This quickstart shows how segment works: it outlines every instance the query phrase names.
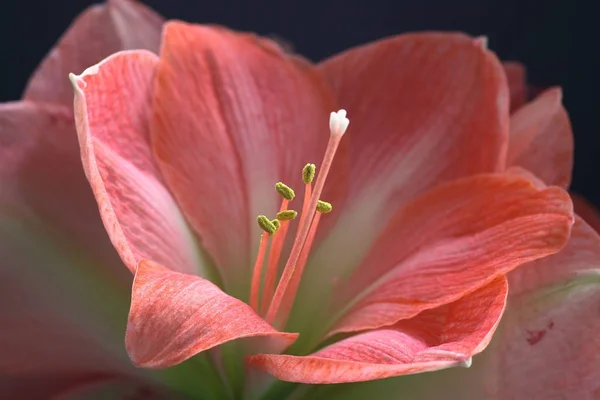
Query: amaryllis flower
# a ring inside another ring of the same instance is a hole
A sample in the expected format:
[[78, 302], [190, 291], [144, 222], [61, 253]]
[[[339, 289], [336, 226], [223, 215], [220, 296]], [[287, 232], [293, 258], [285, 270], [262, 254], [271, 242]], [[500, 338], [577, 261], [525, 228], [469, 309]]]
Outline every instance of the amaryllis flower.
[[[265, 381], [251, 374], [258, 368], [281, 380], [308, 384], [358, 382], [471, 364], [472, 356], [486, 348], [503, 313], [508, 289], [506, 274], [515, 268], [559, 251], [567, 242], [573, 220], [571, 201], [563, 188], [532, 184], [526, 172], [508, 172], [509, 92], [503, 67], [482, 41], [459, 34], [427, 33], [402, 35], [350, 50], [316, 66], [282, 51], [268, 40], [219, 28], [171, 22], [164, 25], [160, 56], [144, 50], [118, 53], [72, 77], [75, 93], [75, 112], [84, 168], [97, 200], [104, 224], [117, 251], [135, 276], [126, 337], [126, 349], [136, 366], [166, 368], [206, 351], [236, 396], [243, 391], [281, 397], [295, 387]], [[311, 162], [317, 170], [314, 182]]]
[[[114, 398], [159, 396], [165, 384], [193, 398], [286, 398], [441, 398], [591, 398], [598, 376], [595, 303], [599, 292], [592, 275], [598, 249], [598, 238], [577, 218], [568, 247], [553, 256], [566, 242], [573, 218], [566, 192], [552, 185], [568, 186], [572, 154], [570, 128], [557, 91], [523, 108], [520, 126], [509, 118], [506, 74], [482, 41], [455, 34], [410, 34], [354, 49], [317, 66], [281, 51], [271, 42], [221, 29], [169, 23], [164, 30], [161, 57], [141, 51], [118, 53], [75, 78], [81, 153], [109, 235], [130, 271], [136, 273], [126, 343], [135, 364], [157, 369], [190, 359], [160, 374], [123, 363], [121, 321], [128, 270], [109, 251], [75, 153], [71, 114], [64, 112], [64, 124], [46, 110], [47, 102], [69, 104], [73, 92], [63, 78], [67, 71], [80, 71], [119, 48], [145, 47], [156, 52], [160, 19], [129, 3], [117, 0], [80, 18], [50, 58], [57, 68], [40, 83], [34, 110], [23, 119], [15, 102], [0, 113], [2, 156], [2, 225], [2, 272], [6, 288], [2, 295], [3, 342], [10, 344], [1, 365], [0, 393], [8, 397], [47, 398], [60, 393], [65, 398], [90, 398], [91, 394]], [[330, 112], [346, 107], [351, 123], [340, 143], [321, 195], [308, 202], [324, 181]], [[466, 368], [344, 385], [307, 385], [278, 382], [259, 371], [293, 382], [353, 382], [469, 364], [491, 339], [505, 305], [507, 271], [511, 295], [504, 320], [490, 348]], [[565, 154], [569, 160], [554, 171], [554, 163], [535, 155], [541, 150], [550, 156]], [[295, 267], [283, 296], [281, 272], [287, 263]], [[306, 236], [308, 241], [294, 257], [292, 245]], [[274, 189], [291, 198], [288, 186], [297, 190], [290, 202]], [[558, 136], [568, 147], [551, 145]], [[316, 164], [316, 178], [310, 185], [312, 165]], [[63, 101], [51, 95], [68, 92]]]

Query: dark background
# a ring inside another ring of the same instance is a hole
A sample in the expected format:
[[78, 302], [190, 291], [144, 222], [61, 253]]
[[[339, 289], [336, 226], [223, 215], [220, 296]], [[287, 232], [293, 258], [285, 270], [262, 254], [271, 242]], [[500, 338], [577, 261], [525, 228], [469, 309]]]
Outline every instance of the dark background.
[[[254, 31], [264, 35], [275, 34], [292, 43], [296, 51], [316, 61], [346, 48], [385, 36], [413, 30], [459, 30], [475, 35], [488, 35], [490, 47], [502, 58], [523, 61], [528, 67], [529, 81], [535, 86], [561, 85], [564, 90], [564, 103], [572, 118], [576, 145], [573, 190], [582, 193], [600, 207], [600, 181], [595, 174], [600, 168], [599, 72], [600, 66], [597, 53], [600, 49], [600, 15], [596, 9], [598, 0], [560, 1], [544, 0], [426, 0], [300, 1], [278, 0], [268, 1], [218, 0], [147, 0], [147, 4], [166, 17], [198, 22], [218, 23], [237, 29]], [[0, 48], [3, 56], [1, 65], [0, 101], [15, 100], [19, 98], [29, 75], [76, 15], [95, 1], [87, 0], [4, 0], [0, 8]]]

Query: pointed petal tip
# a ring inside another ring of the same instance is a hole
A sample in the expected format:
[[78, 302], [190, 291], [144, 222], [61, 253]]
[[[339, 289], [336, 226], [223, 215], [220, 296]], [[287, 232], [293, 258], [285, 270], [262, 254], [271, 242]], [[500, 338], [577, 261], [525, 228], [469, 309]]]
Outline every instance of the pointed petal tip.
[[[84, 167], [97, 200], [105, 226], [115, 247], [130, 270], [134, 273], [139, 259], [148, 258], [175, 269], [192, 273], [203, 271], [203, 265], [199, 257], [197, 248], [178, 208], [162, 182], [151, 155], [146, 121], [151, 110], [152, 79], [159, 57], [150, 51], [138, 50], [115, 53], [80, 75], [71, 77], [78, 87], [75, 93], [75, 113]], [[146, 193], [144, 198], [132, 197], [131, 193]], [[110, 129], [105, 129], [107, 120], [111, 121]], [[136, 203], [136, 207], [130, 207], [130, 202]], [[160, 245], [155, 241], [161, 236]], [[101, 112], [88, 112], [91, 110], [101, 110]], [[145, 228], [139, 228], [139, 224], [144, 224]]]
[[460, 366], [466, 368], [470, 368], [472, 364], [472, 357], [468, 357], [470, 358], [462, 360], [457, 364]]
[[558, 97], [560, 101], [562, 101], [563, 95], [563, 90], [561, 86], [555, 86], [548, 88], [546, 91], [546, 93], [552, 93]]
[[40, 64], [28, 82], [23, 97], [25, 99], [46, 102], [58, 103], [68, 106], [72, 104], [72, 92], [65, 78], [71, 70], [79, 71], [103, 58], [120, 50], [129, 49], [146, 49], [158, 51], [163, 18], [151, 9], [138, 1], [126, 0], [109, 0], [104, 3], [91, 5], [79, 14]]
[[481, 47], [482, 49], [487, 50], [489, 49], [489, 40], [488, 36], [484, 35], [477, 37], [474, 39], [474, 43]]
[[537, 96], [535, 100], [542, 99], [547, 102], [545, 107], [548, 109], [552, 109], [552, 107], [558, 107], [562, 105], [563, 96], [563, 92], [562, 87], [558, 86], [553, 86], [544, 90], [539, 94]]
[[77, 75], [73, 73], [69, 73], [68, 77], [74, 91], [76, 92], [80, 92], [83, 87], [84, 89], [87, 85], [86, 82], [82, 79], [80, 75]]
[[507, 166], [513, 166], [517, 165], [529, 170], [547, 184], [568, 188], [570, 184], [573, 166], [573, 150], [574, 144], [572, 128], [568, 114], [562, 103], [563, 96], [561, 87], [553, 87], [540, 94], [532, 101], [520, 107], [511, 115], [510, 126], [510, 144], [507, 157]]

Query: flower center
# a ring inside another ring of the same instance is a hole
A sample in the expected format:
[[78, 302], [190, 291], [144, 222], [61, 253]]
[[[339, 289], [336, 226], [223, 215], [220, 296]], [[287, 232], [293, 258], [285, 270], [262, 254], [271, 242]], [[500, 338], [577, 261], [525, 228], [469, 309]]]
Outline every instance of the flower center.
[[[312, 184], [317, 170], [314, 164], [307, 164], [302, 171], [302, 177], [305, 184], [305, 193], [299, 225], [290, 253], [276, 288], [274, 288], [277, 277], [279, 260], [291, 220], [295, 219], [298, 215], [296, 211], [288, 209], [289, 202], [295, 198], [294, 190], [280, 182], [276, 184], [276, 190], [283, 198], [280, 209], [273, 221], [263, 215], [256, 218], [263, 232], [261, 237], [251, 283], [250, 306], [272, 325], [284, 326], [290, 313], [317, 229], [322, 215], [333, 210], [330, 204], [319, 199], [339, 144], [349, 124], [345, 109], [330, 113], [330, 136], [323, 160], [313, 188]], [[269, 240], [272, 236], [272, 241], [267, 259], [267, 269], [263, 275], [263, 269]], [[259, 288], [264, 274], [262, 297]]]

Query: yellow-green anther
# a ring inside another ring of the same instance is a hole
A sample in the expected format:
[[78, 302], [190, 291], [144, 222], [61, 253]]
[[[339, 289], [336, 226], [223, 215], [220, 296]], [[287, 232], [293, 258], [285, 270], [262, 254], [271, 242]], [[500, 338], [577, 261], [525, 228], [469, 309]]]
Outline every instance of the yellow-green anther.
[[278, 230], [280, 226], [280, 221], [278, 219], [274, 219], [270, 221], [272, 222], [271, 223], [275, 226], [276, 230]]
[[332, 211], [332, 205], [329, 203], [324, 201], [318, 200], [316, 210], [317, 208], [317, 211], [324, 214]]
[[290, 201], [294, 199], [295, 195], [294, 190], [289, 187], [283, 183], [282, 182], [278, 182], [275, 186], [276, 190], [281, 196]]
[[292, 220], [296, 218], [298, 213], [296, 211], [292, 210], [286, 210], [279, 212], [276, 216], [277, 220], [284, 221]]
[[302, 178], [305, 184], [311, 184], [314, 179], [316, 171], [316, 166], [313, 164], [308, 163], [303, 169], [302, 172]]
[[263, 215], [260, 215], [257, 217], [257, 221], [261, 229], [262, 229], [266, 232], [272, 235], [276, 232], [277, 228], [273, 222]]

